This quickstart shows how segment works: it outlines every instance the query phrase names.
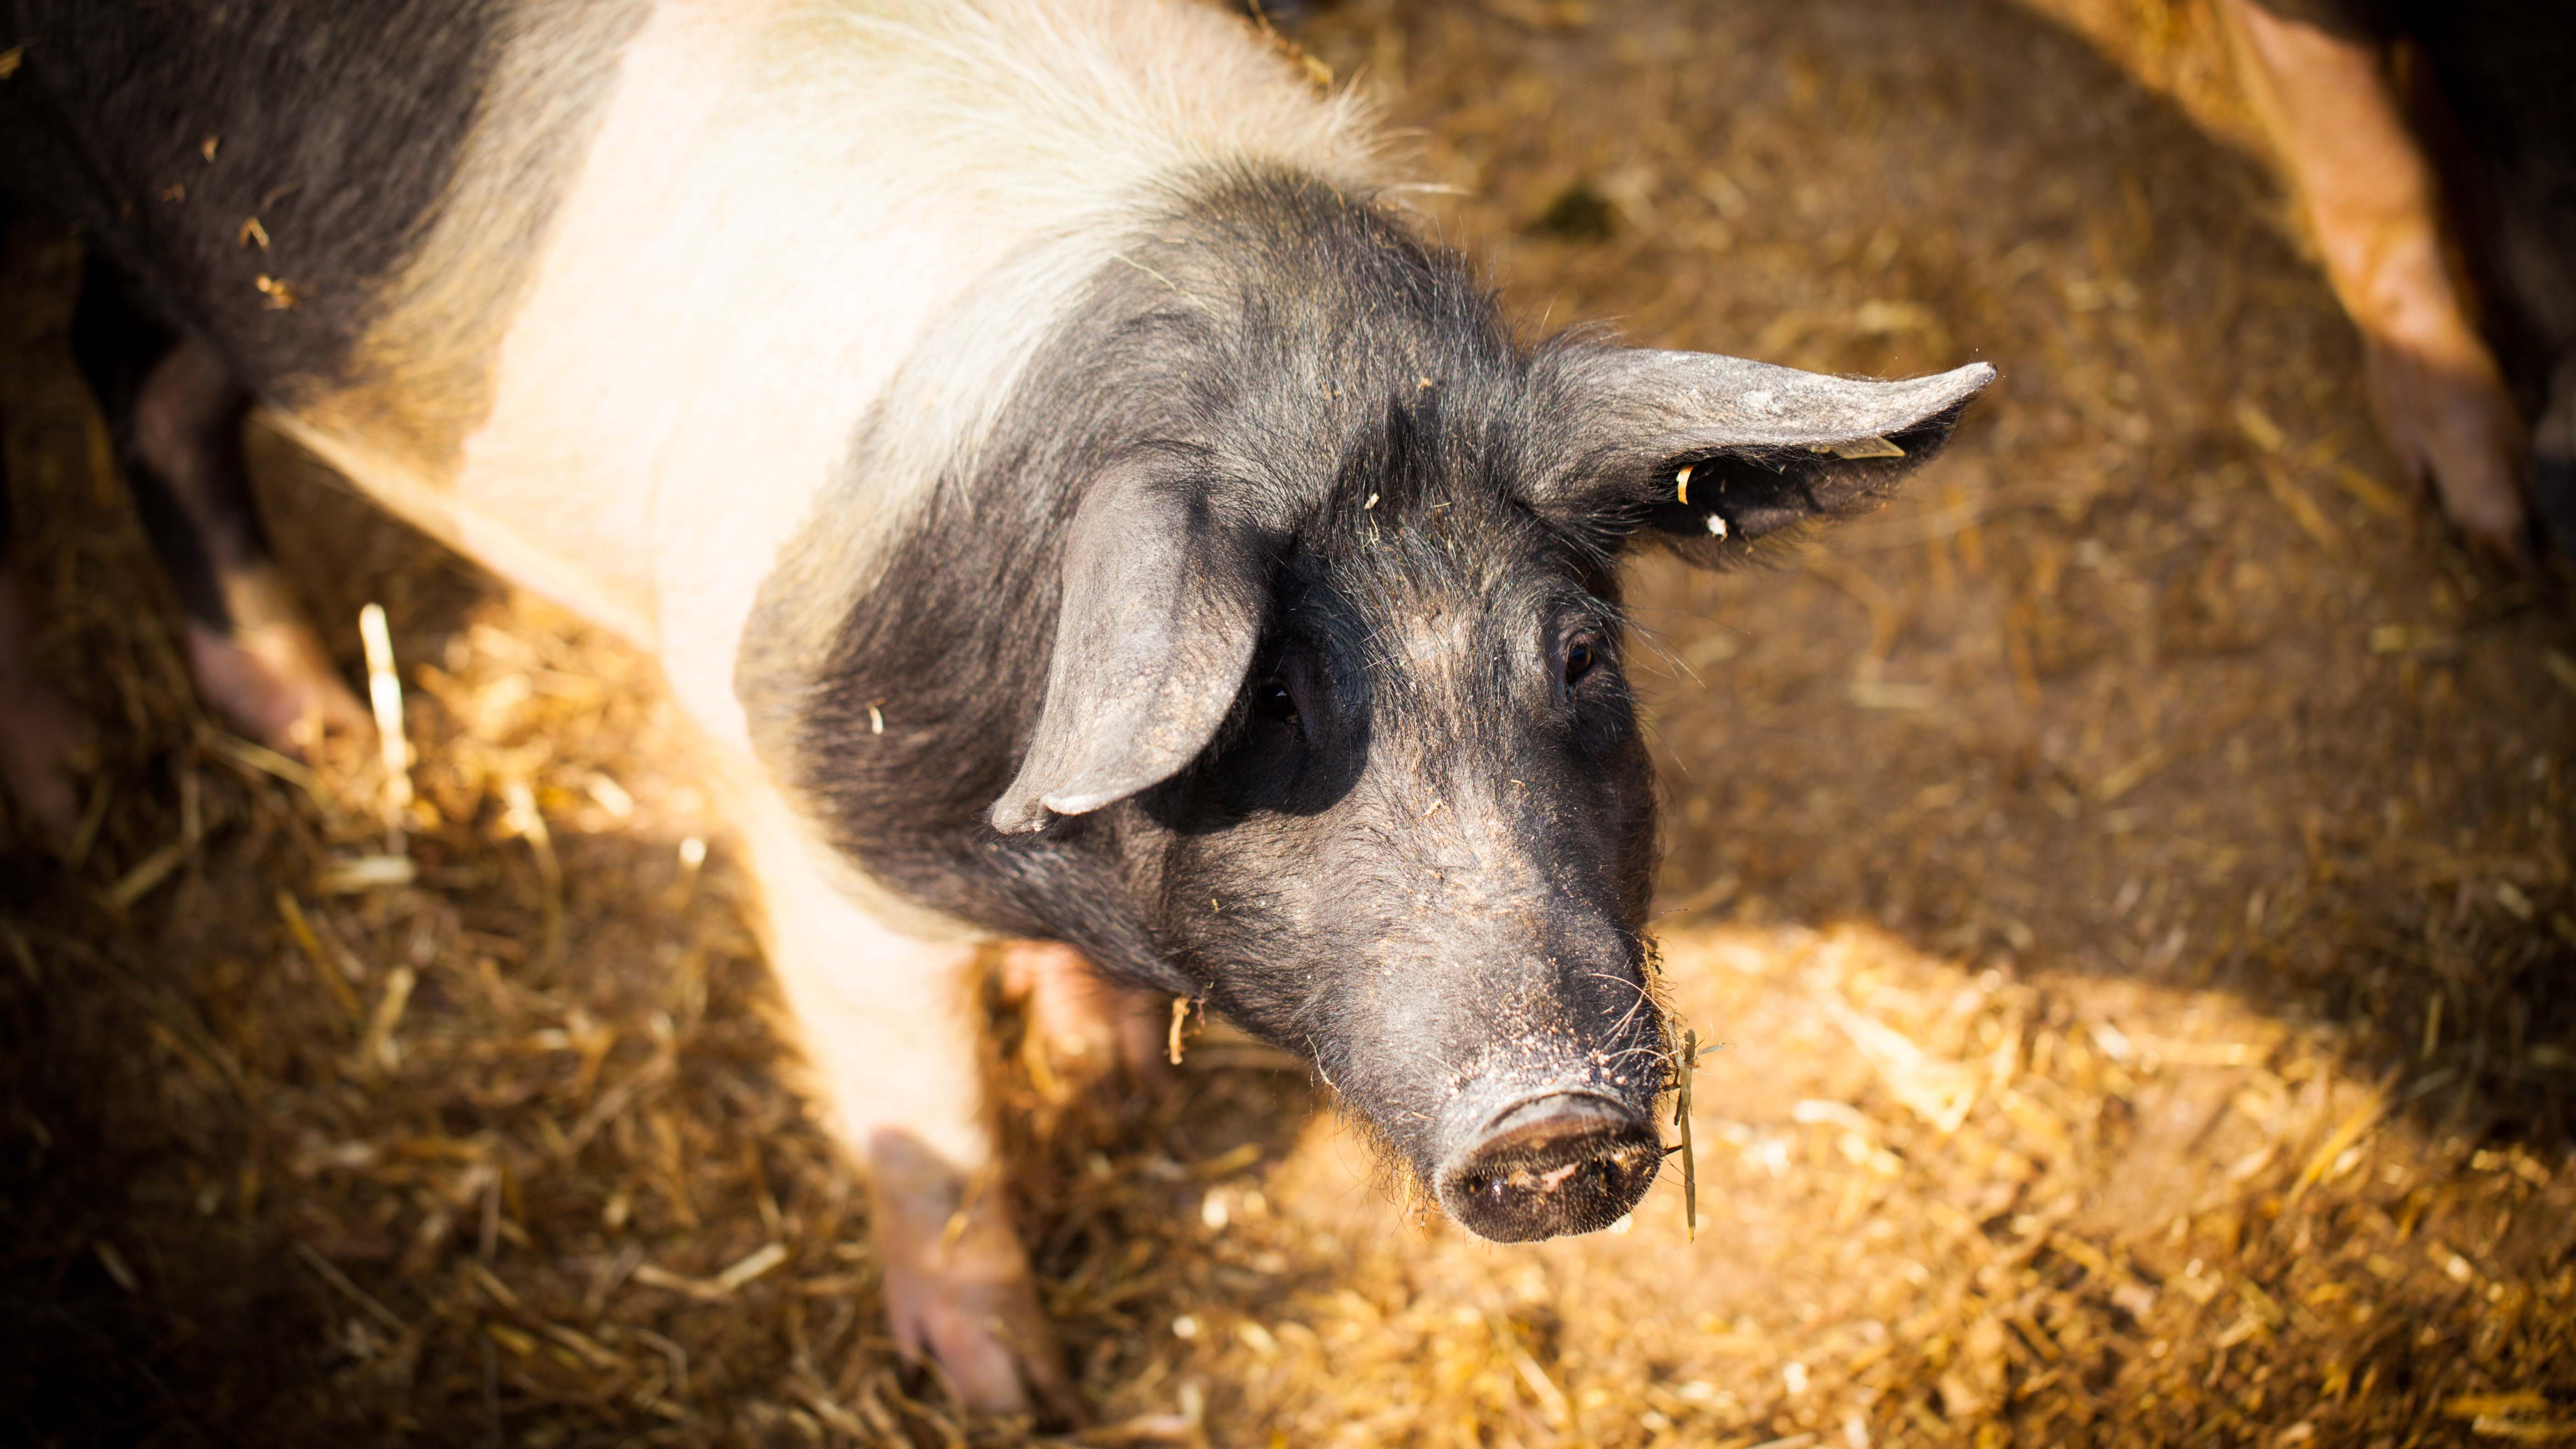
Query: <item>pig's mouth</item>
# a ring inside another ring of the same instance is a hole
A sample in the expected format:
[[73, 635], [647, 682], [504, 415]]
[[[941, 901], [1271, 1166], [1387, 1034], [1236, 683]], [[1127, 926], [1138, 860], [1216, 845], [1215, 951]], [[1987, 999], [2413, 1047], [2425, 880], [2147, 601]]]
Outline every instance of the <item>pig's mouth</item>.
[[1470, 1230], [1493, 1241], [1522, 1242], [1606, 1228], [1629, 1211], [1650, 1186], [1660, 1166], [1662, 1146], [1650, 1120], [1621, 1101], [1589, 1091], [1557, 1091], [1523, 1099], [1495, 1114], [1439, 1167], [1435, 1189], [1445, 1211]]

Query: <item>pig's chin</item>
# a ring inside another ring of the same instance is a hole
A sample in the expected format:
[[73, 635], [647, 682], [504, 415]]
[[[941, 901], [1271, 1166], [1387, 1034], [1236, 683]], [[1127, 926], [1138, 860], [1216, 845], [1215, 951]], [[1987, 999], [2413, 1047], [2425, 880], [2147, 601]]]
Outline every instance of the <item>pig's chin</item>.
[[1470, 1090], [1441, 1113], [1442, 1154], [1431, 1180], [1444, 1211], [1474, 1234], [1496, 1242], [1524, 1242], [1599, 1230], [1615, 1223], [1643, 1197], [1659, 1170], [1664, 1150], [1651, 1117], [1625, 1100], [1583, 1087]]

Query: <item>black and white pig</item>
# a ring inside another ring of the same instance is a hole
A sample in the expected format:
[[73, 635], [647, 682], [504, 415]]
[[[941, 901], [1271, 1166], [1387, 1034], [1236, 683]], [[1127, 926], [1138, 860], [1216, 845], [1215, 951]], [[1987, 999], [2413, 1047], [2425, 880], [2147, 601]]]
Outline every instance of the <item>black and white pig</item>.
[[[972, 962], [996, 938], [1057, 942], [1131, 988], [1197, 999], [1310, 1061], [1453, 1218], [1511, 1242], [1604, 1227], [1657, 1175], [1668, 1058], [1641, 938], [1654, 852], [1654, 791], [1626, 676], [1618, 561], [1646, 539], [1719, 563], [1782, 529], [1868, 501], [1936, 448], [1991, 369], [1880, 383], [1568, 336], [1525, 348], [1460, 260], [1426, 245], [1392, 209], [1366, 120], [1217, 8], [1174, 0], [281, 0], [251, 6], [14, 0], [0, 40], [21, 62], [0, 88], [9, 196], [80, 224], [97, 256], [81, 351], [209, 653], [255, 629], [291, 634], [240, 479], [238, 421], [249, 403], [407, 520], [650, 648], [714, 757], [763, 899], [768, 956], [799, 1023], [817, 1107], [874, 1183], [874, 1226], [896, 1337], [987, 1410], [1063, 1406], [1065, 1383], [1003, 1192], [968, 1191], [994, 1152], [979, 1100]], [[238, 651], [200, 682], [246, 728], [337, 693], [310, 647]], [[50, 697], [19, 667], [11, 707]]]

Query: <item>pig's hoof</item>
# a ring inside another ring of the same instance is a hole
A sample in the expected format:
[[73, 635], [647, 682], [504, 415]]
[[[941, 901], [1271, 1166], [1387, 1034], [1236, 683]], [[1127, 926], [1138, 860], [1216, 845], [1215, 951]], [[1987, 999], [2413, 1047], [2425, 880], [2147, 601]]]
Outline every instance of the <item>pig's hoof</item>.
[[998, 1416], [1026, 1416], [1069, 1426], [1083, 1417], [1051, 1325], [1039, 1305], [1031, 1270], [997, 1183], [971, 1182], [907, 1134], [881, 1130], [870, 1144], [875, 1247], [880, 1261], [891, 1331], [905, 1357], [932, 1365], [965, 1408]]
[[191, 620], [187, 633], [191, 670], [209, 705], [235, 730], [274, 749], [300, 754], [323, 733], [362, 728], [369, 716], [332, 666], [315, 633], [300, 620], [284, 619], [246, 625], [229, 631]]
[[2492, 479], [2481, 475], [2447, 472], [2435, 474], [2446, 515], [2473, 548], [2494, 559], [2517, 562], [2526, 558], [2529, 522], [2524, 501], [2509, 479], [2500, 486]]
[[934, 1364], [959, 1402], [972, 1411], [999, 1416], [1034, 1416], [1065, 1423], [1078, 1417], [1051, 1327], [1046, 1323], [1023, 1265], [1016, 1281], [978, 1279], [934, 1268], [899, 1272], [889, 1263], [884, 1276], [892, 1331], [907, 1357]]
[[13, 800], [58, 842], [70, 841], [77, 829], [79, 816], [78, 765], [91, 748], [89, 725], [51, 685], [32, 677], [0, 678], [0, 776]]
[[2376, 404], [2392, 447], [2413, 471], [2433, 484], [2447, 517], [2474, 548], [2500, 558], [2522, 557], [2529, 517], [2521, 483], [2529, 441], [2514, 405], [2490, 361], [2447, 358], [2438, 349], [2374, 340], [2367, 358]]
[[1002, 946], [1001, 979], [1005, 994], [1022, 1003], [1028, 1018], [1029, 1039], [1045, 1059], [1035, 1065], [1078, 1079], [1095, 1079], [1120, 1071], [1137, 1084], [1159, 1081], [1166, 1072], [1167, 1013], [1156, 995], [1107, 980], [1077, 950], [1058, 944], [1018, 939]]

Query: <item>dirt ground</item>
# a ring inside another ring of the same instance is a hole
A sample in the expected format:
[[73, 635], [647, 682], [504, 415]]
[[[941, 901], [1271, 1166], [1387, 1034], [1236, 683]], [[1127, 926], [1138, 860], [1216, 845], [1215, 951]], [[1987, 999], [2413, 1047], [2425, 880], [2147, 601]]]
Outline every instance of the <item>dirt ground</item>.
[[[1608, 317], [1635, 339], [1881, 374], [1992, 360], [2004, 379], [1908, 497], [1767, 573], [1642, 568], [1634, 599], [1659, 648], [1645, 681], [1670, 808], [1661, 936], [1673, 1005], [1712, 1050], [1693, 1082], [1697, 1236], [1672, 1173], [1621, 1230], [1529, 1248], [1486, 1246], [1408, 1211], [1306, 1076], [1211, 1034], [1167, 1091], [1081, 1091], [1000, 1012], [993, 1068], [1033, 1248], [1106, 1445], [2405, 1444], [2576, 1439], [2576, 1007], [2563, 979], [2576, 964], [2576, 630], [2565, 594], [2473, 568], [2401, 483], [2369, 427], [2353, 341], [2249, 151], [2197, 0], [1346, 0], [1302, 31], [1317, 57], [1412, 127], [1427, 224], [1482, 259], [1530, 330]], [[0, 859], [0, 1437], [31, 1444], [1016, 1444], [1019, 1427], [956, 1421], [892, 1356], [858, 1192], [783, 1083], [740, 882], [647, 661], [405, 533], [266, 441], [262, 479], [289, 563], [356, 677], [359, 606], [388, 608], [417, 757], [403, 868], [383, 865], [385, 774], [359, 747], [308, 772], [223, 736], [190, 700], [169, 607], [61, 349], [74, 249], [22, 233], [0, 305], [7, 467], [54, 618], [47, 655], [104, 735], [89, 827], [67, 860], [12, 819]]]

